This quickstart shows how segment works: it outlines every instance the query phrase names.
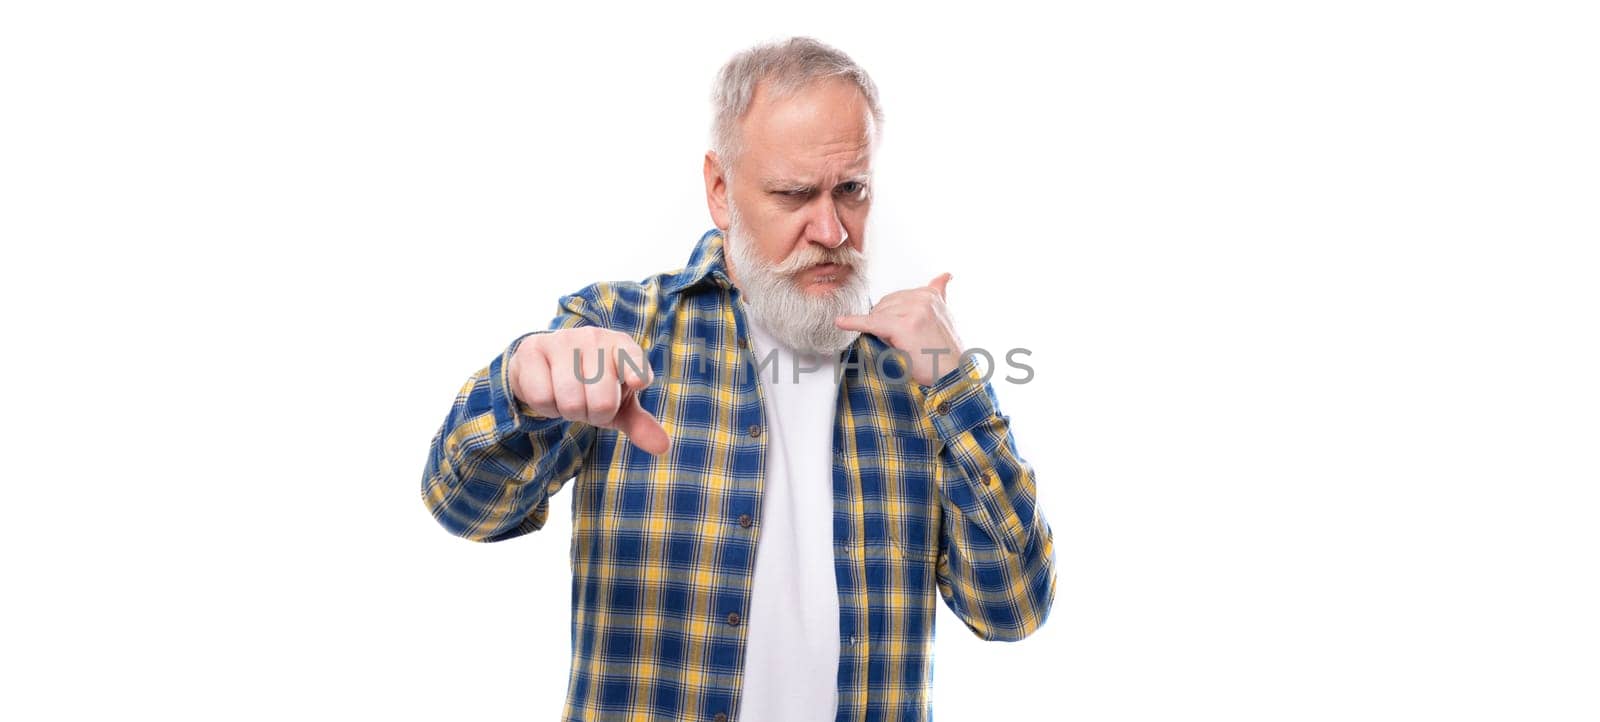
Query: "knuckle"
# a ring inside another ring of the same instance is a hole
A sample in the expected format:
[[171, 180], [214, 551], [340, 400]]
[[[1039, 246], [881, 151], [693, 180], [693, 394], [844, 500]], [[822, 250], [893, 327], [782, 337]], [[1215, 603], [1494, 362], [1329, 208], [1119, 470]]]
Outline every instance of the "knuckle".
[[528, 358], [536, 356], [543, 357], [548, 357], [553, 343], [559, 343], [559, 339], [553, 334], [537, 334], [527, 338], [518, 346], [516, 356], [523, 358]]
[[552, 357], [571, 358], [572, 350], [581, 345], [580, 336], [569, 331], [560, 332], [561, 336], [548, 345], [548, 354]]

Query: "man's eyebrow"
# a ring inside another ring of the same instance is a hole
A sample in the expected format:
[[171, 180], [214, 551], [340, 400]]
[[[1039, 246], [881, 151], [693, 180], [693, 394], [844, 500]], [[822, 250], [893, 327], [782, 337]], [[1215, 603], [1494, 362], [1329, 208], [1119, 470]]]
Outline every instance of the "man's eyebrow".
[[769, 191], [785, 191], [806, 192], [814, 189], [815, 185], [803, 181], [780, 177], [772, 176], [762, 178], [762, 186]]
[[[762, 177], [762, 185], [766, 190], [776, 192], [809, 192], [815, 190], [816, 184], [806, 181], [773, 176]], [[871, 178], [870, 171], [839, 179], [839, 184], [854, 182], [863, 184], [867, 184]]]

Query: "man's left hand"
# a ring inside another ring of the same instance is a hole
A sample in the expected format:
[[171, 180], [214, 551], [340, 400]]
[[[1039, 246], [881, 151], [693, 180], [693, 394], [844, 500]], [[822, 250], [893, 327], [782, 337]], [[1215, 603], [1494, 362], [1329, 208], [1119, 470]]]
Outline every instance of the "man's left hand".
[[873, 334], [907, 355], [912, 378], [922, 386], [931, 386], [942, 375], [956, 368], [958, 358], [963, 349], [954, 329], [945, 301], [945, 288], [952, 276], [948, 271], [935, 278], [926, 286], [902, 290], [886, 295], [866, 314], [838, 316], [835, 321], [837, 328]]

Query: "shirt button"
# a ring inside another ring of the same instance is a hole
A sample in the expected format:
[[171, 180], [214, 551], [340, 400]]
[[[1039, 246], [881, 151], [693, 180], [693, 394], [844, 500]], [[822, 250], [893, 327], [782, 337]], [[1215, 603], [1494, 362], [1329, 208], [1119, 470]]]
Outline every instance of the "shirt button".
[[752, 517], [748, 514], [741, 514], [738, 518], [739, 525], [744, 528], [750, 528], [753, 522]]
[[985, 472], [982, 477], [982, 483], [986, 486], [991, 486], [994, 480], [993, 474], [989, 472]]
[[718, 712], [713, 718], [714, 722], [727, 722], [728, 716], [724, 713]]
[[948, 401], [942, 401], [937, 407], [937, 413], [941, 415], [945, 415], [949, 414], [950, 410], [950, 405]]
[[761, 433], [761, 427], [753, 423], [748, 429], [747, 433], [751, 438], [759, 437]]
[[746, 339], [742, 337], [737, 339], [737, 344], [738, 348], [743, 349], [748, 349], [748, 343]]
[[730, 612], [727, 616], [727, 624], [734, 627], [738, 626], [740, 622], [740, 615], [736, 612]]

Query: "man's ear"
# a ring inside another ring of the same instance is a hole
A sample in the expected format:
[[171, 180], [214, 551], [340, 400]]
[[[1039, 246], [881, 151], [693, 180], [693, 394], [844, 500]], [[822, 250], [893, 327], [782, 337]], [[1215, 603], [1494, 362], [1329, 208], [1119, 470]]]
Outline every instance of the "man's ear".
[[729, 228], [729, 213], [727, 205], [728, 182], [715, 151], [707, 151], [704, 160], [703, 173], [705, 181], [708, 209], [716, 227], [726, 232]]

